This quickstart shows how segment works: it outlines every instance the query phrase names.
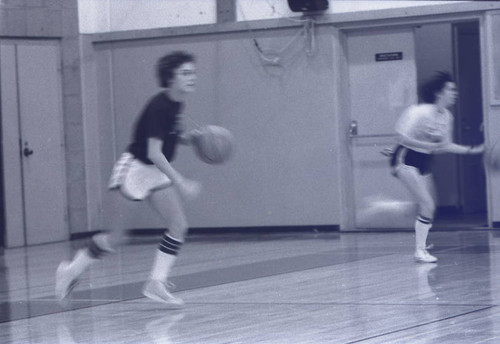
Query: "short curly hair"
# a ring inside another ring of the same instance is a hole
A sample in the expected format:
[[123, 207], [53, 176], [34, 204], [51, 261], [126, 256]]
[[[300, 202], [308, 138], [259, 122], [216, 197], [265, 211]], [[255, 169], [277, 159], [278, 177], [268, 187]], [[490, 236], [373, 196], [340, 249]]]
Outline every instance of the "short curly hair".
[[164, 88], [168, 88], [172, 79], [173, 79], [175, 70], [185, 63], [191, 62], [195, 62], [194, 55], [183, 51], [175, 51], [168, 54], [159, 59], [156, 67], [157, 75], [160, 87]]
[[449, 72], [443, 71], [437, 71], [431, 78], [424, 82], [420, 88], [420, 97], [423, 102], [433, 104], [436, 100], [436, 94], [442, 91], [445, 87], [447, 82], [455, 82], [452, 76]]

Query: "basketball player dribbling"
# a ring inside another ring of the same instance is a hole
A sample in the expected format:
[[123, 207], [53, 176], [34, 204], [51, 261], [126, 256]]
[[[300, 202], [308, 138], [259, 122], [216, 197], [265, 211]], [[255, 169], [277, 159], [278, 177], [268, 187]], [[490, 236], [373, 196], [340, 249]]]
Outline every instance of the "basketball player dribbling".
[[419, 211], [415, 224], [416, 249], [414, 257], [417, 262], [426, 263], [434, 263], [438, 259], [427, 252], [427, 237], [433, 221], [436, 206], [435, 195], [435, 188], [432, 173], [432, 163], [433, 155], [443, 153], [468, 154], [481, 154], [484, 150], [484, 145], [472, 146], [459, 145], [452, 142], [453, 136], [453, 117], [448, 108], [454, 105], [458, 95], [456, 85], [451, 75], [446, 72], [439, 72], [421, 86], [420, 93], [423, 103], [411, 106], [405, 110], [396, 123], [396, 131], [398, 135], [398, 144], [392, 156], [391, 163], [393, 173], [407, 188], [418, 203]]
[[[159, 59], [157, 66], [157, 73], [160, 86], [163, 90], [150, 99], [135, 125], [132, 143], [114, 166], [109, 186], [111, 194], [135, 200], [146, 200], [161, 217], [167, 228], [156, 251], [152, 268], [148, 279], [145, 283], [142, 292], [146, 297], [164, 304], [168, 308], [182, 308], [185, 302], [171, 294], [167, 287], [169, 274], [187, 234], [188, 226], [183, 207], [183, 201], [195, 199], [200, 192], [201, 188], [198, 182], [187, 179], [171, 166], [178, 143], [190, 144], [191, 134], [183, 134], [181, 113], [185, 96], [195, 91], [196, 77], [195, 57], [185, 52], [174, 52]], [[59, 266], [56, 273], [56, 296], [61, 303], [65, 304], [79, 277], [88, 267], [108, 253], [113, 252], [113, 247], [121, 243], [123, 236], [123, 224], [120, 220], [120, 216], [115, 216], [117, 222], [111, 225], [111, 231], [94, 235], [85, 248], [79, 250], [71, 262], [63, 261]]]

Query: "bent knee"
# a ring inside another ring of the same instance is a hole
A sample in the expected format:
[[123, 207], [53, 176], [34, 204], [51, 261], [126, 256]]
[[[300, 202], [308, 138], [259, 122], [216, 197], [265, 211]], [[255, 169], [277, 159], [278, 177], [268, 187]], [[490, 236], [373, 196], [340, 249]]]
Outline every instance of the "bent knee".
[[422, 202], [420, 205], [420, 215], [421, 215], [427, 218], [432, 219], [434, 218], [435, 210], [436, 210], [436, 206], [434, 201], [429, 201], [425, 202]]

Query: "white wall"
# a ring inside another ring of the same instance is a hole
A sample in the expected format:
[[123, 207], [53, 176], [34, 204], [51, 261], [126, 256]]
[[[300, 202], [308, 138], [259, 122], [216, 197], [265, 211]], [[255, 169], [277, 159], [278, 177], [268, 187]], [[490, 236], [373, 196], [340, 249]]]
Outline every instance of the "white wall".
[[[78, 0], [80, 33], [93, 33], [173, 27], [207, 24], [214, 24], [217, 20], [217, 0], [211, 0], [82, 0]], [[300, 17], [302, 13], [294, 13], [289, 9], [287, 0], [236, 0], [237, 21], [284, 18], [291, 17]], [[338, 13], [368, 11], [383, 9], [432, 5], [461, 1], [376, 1], [372, 0], [356, 1], [344, 1], [330, 0], [330, 7], [325, 13], [329, 14]]]
[[78, 0], [79, 24], [81, 33], [92, 33], [147, 29], [166, 27], [188, 26], [193, 25], [208, 24], [212, 24], [216, 22], [216, 0], [101, 0]]
[[[288, 2], [284, 0], [268, 0], [264, 1], [246, 0], [237, 0], [237, 21], [277, 18], [300, 16], [303, 14], [293, 12], [289, 9]], [[328, 10], [324, 12], [328, 14], [352, 12], [369, 11], [383, 9], [397, 8], [440, 4], [454, 2], [463, 2], [461, 1], [390, 1], [364, 0], [354, 1], [330, 0]]]
[[[88, 175], [94, 177], [89, 195], [93, 229], [102, 228], [112, 209], [103, 194], [115, 156], [124, 150], [130, 139], [131, 127], [148, 98], [159, 91], [153, 70], [157, 59], [168, 51], [179, 49], [193, 52], [197, 58], [198, 81], [197, 90], [187, 101], [184, 114], [198, 124], [218, 124], [228, 128], [236, 136], [235, 153], [230, 162], [221, 166], [211, 166], [200, 162], [188, 147], [181, 147], [173, 164], [184, 176], [200, 181], [204, 190], [201, 197], [185, 206], [191, 227], [245, 227], [331, 225], [339, 224], [341, 213], [337, 156], [339, 147], [335, 143], [338, 119], [333, 94], [335, 72], [332, 61], [333, 43], [331, 28], [326, 26], [317, 29], [317, 49], [313, 55], [307, 55], [302, 39], [284, 54], [280, 63], [272, 66], [264, 62], [254, 48], [253, 36], [247, 32], [237, 33], [193, 35], [188, 37], [171, 37], [97, 44], [95, 54], [96, 68], [93, 72], [97, 80], [87, 85], [90, 92], [95, 92], [95, 110], [90, 108], [86, 117], [86, 142], [88, 154]], [[145, 204], [139, 203], [126, 212], [134, 215], [129, 224], [130, 228], [161, 228], [162, 224]], [[296, 33], [297, 28], [257, 32], [256, 36], [264, 47], [284, 46]], [[187, 130], [195, 125], [188, 119]]]

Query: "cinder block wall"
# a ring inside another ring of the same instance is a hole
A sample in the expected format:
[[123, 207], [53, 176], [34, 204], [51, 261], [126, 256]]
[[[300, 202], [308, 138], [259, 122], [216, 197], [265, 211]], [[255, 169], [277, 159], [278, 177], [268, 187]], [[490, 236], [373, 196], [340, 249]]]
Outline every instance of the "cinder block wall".
[[85, 181], [82, 106], [80, 60], [80, 42], [78, 20], [78, 0], [0, 0], [0, 39], [55, 39], [60, 40], [61, 54], [62, 86], [65, 142], [67, 181], [68, 221], [71, 233], [85, 231], [87, 230], [87, 198]]

